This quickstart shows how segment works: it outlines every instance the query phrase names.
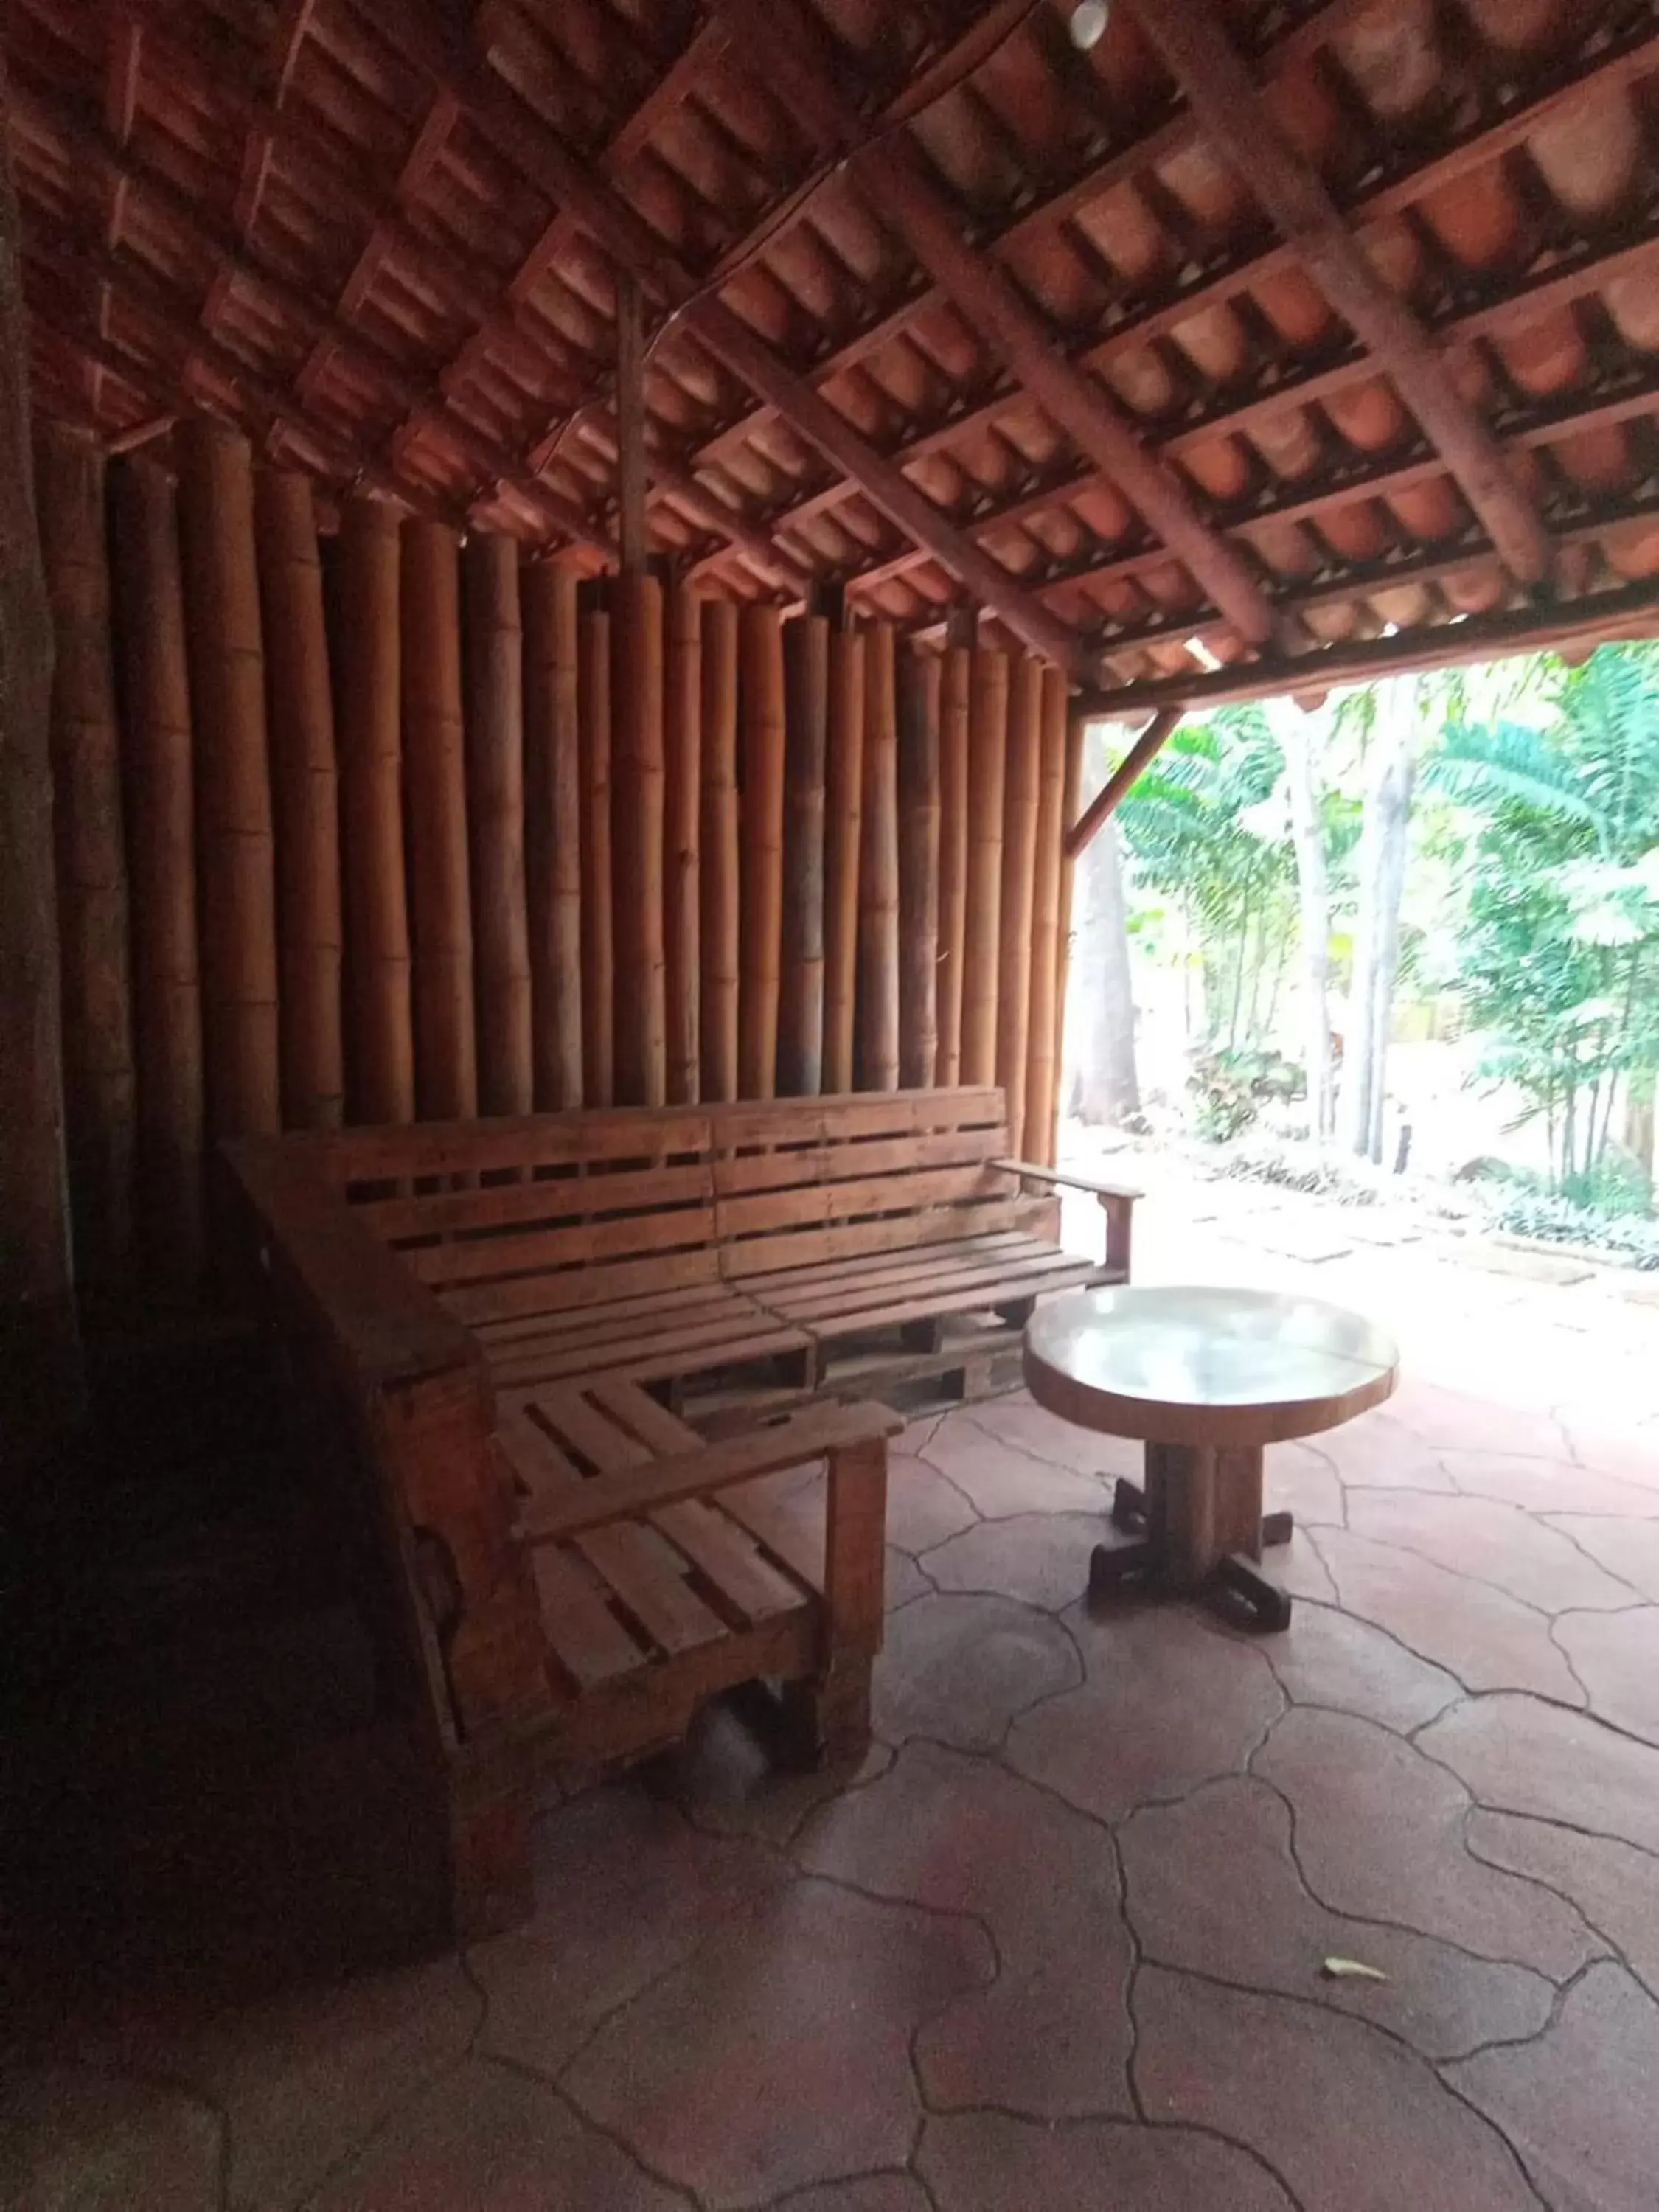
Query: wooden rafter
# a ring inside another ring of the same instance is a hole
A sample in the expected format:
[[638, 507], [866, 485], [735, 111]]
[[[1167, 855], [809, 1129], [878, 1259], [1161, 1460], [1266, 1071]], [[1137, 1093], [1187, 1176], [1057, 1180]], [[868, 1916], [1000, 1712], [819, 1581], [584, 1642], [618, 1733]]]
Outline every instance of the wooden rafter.
[[1405, 301], [1385, 283], [1344, 220], [1324, 183], [1283, 131], [1207, 0], [1184, 0], [1176, 8], [1158, 0], [1129, 0], [1138, 22], [1185, 91], [1194, 116], [1285, 235], [1337, 313], [1350, 325], [1443, 459], [1514, 576], [1528, 587], [1547, 582], [1553, 568], [1553, 551], [1536, 511], [1506, 465], [1486, 424], [1455, 386], [1438, 349]]
[[1066, 828], [1063, 843], [1064, 858], [1073, 863], [1088, 847], [1183, 720], [1184, 708], [1176, 706], [1161, 709], [1134, 742], [1127, 756], [1076, 821]]
[[720, 0], [727, 19], [740, 32], [732, 50], [784, 88], [794, 111], [827, 148], [853, 154], [872, 206], [892, 225], [978, 336], [1089, 459], [1112, 478], [1172, 553], [1182, 559], [1249, 642], [1260, 645], [1274, 636], [1279, 621], [1255, 573], [1238, 549], [1206, 521], [1188, 487], [1150, 454], [1128, 417], [1099, 386], [1066, 359], [1054, 332], [1030, 307], [1000, 264], [969, 245], [962, 217], [933, 182], [906, 137], [894, 131], [868, 138], [860, 115], [841, 86], [846, 74], [817, 21], [788, 0]]

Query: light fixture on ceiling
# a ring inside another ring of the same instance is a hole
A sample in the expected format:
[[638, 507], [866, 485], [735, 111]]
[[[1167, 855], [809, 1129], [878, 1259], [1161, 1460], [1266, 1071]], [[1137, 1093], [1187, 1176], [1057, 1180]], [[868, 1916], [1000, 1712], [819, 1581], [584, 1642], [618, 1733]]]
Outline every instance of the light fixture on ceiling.
[[1073, 44], [1079, 52], [1089, 52], [1098, 44], [1107, 27], [1109, 13], [1109, 0], [1079, 0], [1070, 18], [1069, 31]]

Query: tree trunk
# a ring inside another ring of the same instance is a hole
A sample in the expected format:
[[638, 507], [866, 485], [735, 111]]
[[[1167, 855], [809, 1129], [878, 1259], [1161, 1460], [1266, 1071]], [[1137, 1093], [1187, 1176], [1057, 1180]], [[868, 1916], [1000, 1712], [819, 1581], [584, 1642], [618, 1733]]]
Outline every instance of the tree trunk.
[[1419, 704], [1417, 679], [1406, 676], [1380, 686], [1359, 850], [1359, 899], [1344, 1073], [1338, 1116], [1338, 1139], [1344, 1150], [1380, 1162], [1387, 1058], [1400, 942], [1401, 910], [1407, 857]]
[[1656, 1113], [1656, 1077], [1652, 1071], [1633, 1073], [1627, 1078], [1623, 1141], [1626, 1151], [1630, 1152], [1650, 1185], [1654, 1169]]
[[1267, 716], [1285, 757], [1297, 875], [1309, 1134], [1318, 1144], [1332, 1135], [1334, 1120], [1334, 1070], [1328, 1006], [1329, 966], [1329, 902], [1317, 755], [1328, 738], [1329, 717], [1306, 714], [1288, 699], [1270, 703]]
[[[1134, 1012], [1121, 842], [1116, 823], [1108, 819], [1092, 839], [1077, 864], [1074, 942], [1063, 1036], [1074, 1042], [1069, 1095], [1076, 1115], [1087, 1124], [1121, 1124], [1141, 1112], [1134, 1041]], [[1107, 773], [1104, 726], [1096, 725], [1086, 732], [1085, 787], [1098, 789]]]

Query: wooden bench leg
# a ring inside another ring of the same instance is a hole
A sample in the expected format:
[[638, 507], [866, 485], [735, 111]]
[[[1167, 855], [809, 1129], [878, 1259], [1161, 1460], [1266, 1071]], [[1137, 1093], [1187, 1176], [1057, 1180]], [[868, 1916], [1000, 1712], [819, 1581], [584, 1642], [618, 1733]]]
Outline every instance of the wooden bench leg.
[[962, 1402], [968, 1403], [993, 1395], [994, 1383], [994, 1363], [989, 1354], [964, 1358], [959, 1374], [957, 1394]]
[[465, 1746], [452, 1754], [448, 1776], [452, 1918], [454, 1938], [465, 1942], [503, 1931], [530, 1917], [534, 1905], [532, 1837], [538, 1783], [532, 1755], [526, 1747]]
[[823, 1661], [813, 1678], [788, 1686], [784, 1701], [795, 1754], [807, 1764], [857, 1755], [869, 1741], [872, 1663], [882, 1644], [884, 1614], [884, 1559], [887, 1453], [884, 1439], [832, 1450], [829, 1459]]

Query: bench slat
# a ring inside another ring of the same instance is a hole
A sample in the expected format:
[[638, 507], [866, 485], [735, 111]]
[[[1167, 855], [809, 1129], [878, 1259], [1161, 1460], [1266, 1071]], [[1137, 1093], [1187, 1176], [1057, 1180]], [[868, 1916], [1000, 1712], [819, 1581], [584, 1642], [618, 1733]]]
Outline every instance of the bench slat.
[[741, 1619], [752, 1626], [795, 1609], [810, 1595], [810, 1591], [782, 1573], [764, 1557], [750, 1536], [722, 1508], [690, 1498], [662, 1509], [651, 1517], [703, 1573]]
[[606, 1603], [562, 1551], [551, 1547], [537, 1549], [532, 1559], [544, 1633], [556, 1658], [581, 1689], [590, 1689], [643, 1667], [648, 1656], [613, 1615]]
[[526, 1316], [550, 1314], [641, 1291], [654, 1291], [717, 1281], [720, 1255], [712, 1244], [694, 1251], [668, 1253], [593, 1267], [571, 1267], [556, 1274], [528, 1276], [512, 1280], [450, 1288], [439, 1293], [443, 1308], [466, 1328], [483, 1322]]
[[729, 1633], [725, 1625], [685, 1583], [678, 1555], [659, 1532], [638, 1522], [628, 1522], [592, 1531], [574, 1540], [589, 1564], [605, 1579], [623, 1605], [665, 1655], [671, 1656], [721, 1639]]
[[822, 1593], [824, 1576], [824, 1515], [821, 1505], [815, 1517], [809, 1510], [804, 1511], [799, 1497], [781, 1498], [762, 1487], [730, 1492], [723, 1502], [728, 1510], [755, 1538], [813, 1590]]
[[507, 1279], [544, 1268], [598, 1265], [665, 1250], [706, 1246], [714, 1233], [715, 1214], [713, 1206], [681, 1207], [587, 1222], [561, 1228], [509, 1233], [452, 1243], [402, 1248], [400, 1256], [419, 1279], [434, 1286]]
[[[689, 1204], [712, 1199], [714, 1187], [708, 1161], [683, 1165], [563, 1174], [556, 1178], [474, 1189], [359, 1201], [354, 1207], [355, 1216], [388, 1242], [415, 1237], [534, 1226], [568, 1218]], [[570, 1164], [584, 1169], [590, 1164], [582, 1160]]]

